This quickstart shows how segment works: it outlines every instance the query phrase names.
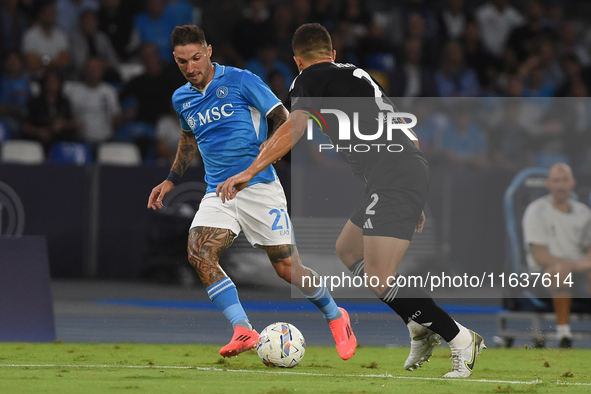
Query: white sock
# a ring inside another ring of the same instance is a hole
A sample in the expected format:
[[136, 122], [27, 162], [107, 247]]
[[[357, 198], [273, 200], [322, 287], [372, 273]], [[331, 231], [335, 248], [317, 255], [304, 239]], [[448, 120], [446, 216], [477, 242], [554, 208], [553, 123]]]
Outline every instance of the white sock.
[[564, 324], [566, 325], [557, 325], [556, 328], [557, 335], [559, 339], [564, 338], [572, 338], [572, 334], [571, 329], [569, 324]]
[[460, 331], [449, 343], [450, 348], [452, 353], [457, 353], [461, 351], [470, 346], [472, 340], [472, 336], [469, 330], [462, 325], [456, 321], [455, 323], [458, 327]]
[[408, 328], [411, 339], [416, 337], [420, 337], [426, 334], [427, 330], [427, 328], [412, 320], [410, 320], [407, 324], [407, 328]]

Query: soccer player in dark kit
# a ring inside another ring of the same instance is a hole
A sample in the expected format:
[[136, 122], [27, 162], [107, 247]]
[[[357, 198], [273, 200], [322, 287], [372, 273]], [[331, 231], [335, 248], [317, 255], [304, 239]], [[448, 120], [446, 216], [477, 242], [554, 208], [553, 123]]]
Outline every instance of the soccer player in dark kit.
[[[425, 222], [424, 207], [428, 193], [430, 172], [428, 163], [419, 148], [417, 137], [400, 118], [395, 116], [396, 109], [377, 82], [365, 71], [350, 64], [336, 63], [330, 35], [322, 25], [314, 23], [300, 26], [294, 35], [292, 43], [295, 61], [300, 73], [293, 82], [290, 92], [292, 105], [290, 117], [273, 135], [249, 168], [218, 185], [217, 192], [223, 201], [232, 200], [254, 176], [287, 153], [306, 131], [311, 114], [327, 113], [325, 133], [355, 174], [366, 183], [365, 193], [344, 227], [336, 243], [337, 255], [355, 275], [379, 278], [379, 281], [370, 281], [370, 288], [377, 296], [402, 318], [409, 330], [411, 339], [410, 354], [405, 363], [405, 369], [412, 370], [419, 367], [428, 360], [441, 338], [448, 342], [452, 353], [453, 367], [444, 377], [467, 377], [471, 375], [476, 358], [485, 346], [481, 336], [458, 323], [423, 290], [419, 288], [397, 286], [395, 279], [397, 268], [407, 249], [414, 232], [421, 233]], [[387, 122], [395, 124], [393, 128], [388, 125], [388, 132], [375, 132], [377, 118], [381, 131], [385, 131]], [[325, 109], [340, 100], [345, 108]], [[357, 105], [359, 109], [354, 117], [345, 115]], [[353, 133], [343, 125], [354, 129]]]

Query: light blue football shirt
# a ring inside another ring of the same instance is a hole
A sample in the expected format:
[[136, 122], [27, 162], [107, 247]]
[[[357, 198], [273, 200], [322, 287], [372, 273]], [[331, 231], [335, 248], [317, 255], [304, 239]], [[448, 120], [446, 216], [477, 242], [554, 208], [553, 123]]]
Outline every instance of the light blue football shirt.
[[[214, 79], [201, 91], [197, 89], [189, 82], [175, 91], [172, 97], [173, 105], [179, 118], [182, 129], [186, 131], [192, 131], [196, 138], [205, 168], [205, 180], [207, 184], [207, 193], [214, 192], [218, 184], [248, 168], [258, 154], [261, 143], [267, 139], [267, 125], [266, 116], [281, 102], [263, 82], [259, 77], [248, 71], [213, 63], [215, 67]], [[263, 170], [250, 181], [249, 185], [276, 180], [277, 176], [272, 165]]]

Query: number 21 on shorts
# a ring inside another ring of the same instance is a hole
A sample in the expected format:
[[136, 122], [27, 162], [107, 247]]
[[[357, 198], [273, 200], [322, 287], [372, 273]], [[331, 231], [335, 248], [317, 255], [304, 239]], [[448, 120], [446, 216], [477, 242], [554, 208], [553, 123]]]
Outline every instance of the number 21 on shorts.
[[284, 209], [273, 209], [269, 211], [270, 215], [274, 216], [274, 220], [271, 229], [274, 231], [279, 231], [281, 235], [289, 235], [290, 231], [290, 223], [289, 218], [287, 214]]

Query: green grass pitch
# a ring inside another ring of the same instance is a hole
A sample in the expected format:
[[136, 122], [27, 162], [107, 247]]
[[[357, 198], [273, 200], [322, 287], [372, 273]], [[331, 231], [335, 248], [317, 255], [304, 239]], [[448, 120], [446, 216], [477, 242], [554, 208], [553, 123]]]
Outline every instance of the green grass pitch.
[[348, 361], [341, 361], [333, 347], [309, 347], [302, 362], [293, 369], [270, 368], [263, 365], [253, 350], [231, 359], [223, 359], [218, 355], [219, 346], [203, 345], [90, 344], [56, 344], [0, 343], [0, 393], [115, 393], [119, 392], [156, 393], [356, 393], [456, 393], [460, 392], [481, 393], [591, 393], [591, 350], [519, 349], [485, 349], [476, 362], [474, 375], [466, 379], [444, 379], [440, 377], [451, 368], [450, 349], [442, 345], [437, 348], [431, 361], [422, 368], [412, 372], [405, 371], [402, 366], [408, 354], [408, 348], [358, 347], [356, 355]]

